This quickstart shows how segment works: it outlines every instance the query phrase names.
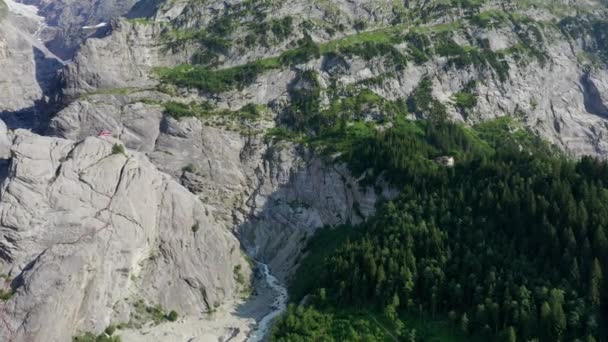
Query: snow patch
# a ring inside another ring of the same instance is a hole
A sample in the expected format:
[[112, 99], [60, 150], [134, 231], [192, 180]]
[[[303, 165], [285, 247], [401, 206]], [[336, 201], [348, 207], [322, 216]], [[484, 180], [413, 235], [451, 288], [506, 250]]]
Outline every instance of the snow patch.
[[82, 29], [87, 30], [96, 29], [104, 27], [108, 25], [107, 23], [103, 22], [93, 26], [83, 26]]

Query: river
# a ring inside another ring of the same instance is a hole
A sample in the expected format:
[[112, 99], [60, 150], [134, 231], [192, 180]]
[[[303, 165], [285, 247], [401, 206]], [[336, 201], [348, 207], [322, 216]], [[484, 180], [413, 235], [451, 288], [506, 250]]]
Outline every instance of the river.
[[272, 311], [262, 318], [258, 323], [254, 331], [249, 336], [248, 342], [258, 342], [263, 341], [270, 331], [273, 321], [286, 310], [287, 306], [288, 294], [287, 290], [280, 282], [277, 278], [270, 273], [269, 265], [258, 262], [258, 266], [262, 273], [265, 281], [267, 284], [276, 295], [275, 299], [271, 307]]

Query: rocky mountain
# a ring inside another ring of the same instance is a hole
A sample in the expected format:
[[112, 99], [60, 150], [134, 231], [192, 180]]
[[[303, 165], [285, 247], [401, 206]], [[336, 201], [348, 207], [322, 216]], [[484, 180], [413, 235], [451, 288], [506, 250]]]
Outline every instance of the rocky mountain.
[[37, 16], [35, 8], [22, 5], [13, 1], [7, 1], [0, 4], [0, 54], [0, 67], [3, 71], [0, 81], [0, 115], [12, 127], [31, 127], [46, 122], [45, 108], [53, 103], [59, 84], [56, 74], [64, 64], [44, 46], [38, 39], [38, 31], [43, 23], [44, 18]]
[[[1, 333], [6, 339], [64, 341], [79, 332], [101, 333], [107, 325], [130, 322], [136, 332], [142, 305], [192, 316], [230, 306], [249, 281], [250, 271], [238, 247], [256, 260], [267, 264], [280, 281], [287, 281], [305, 252], [306, 242], [320, 227], [362, 222], [375, 212], [377, 203], [398, 196], [397, 188], [382, 176], [369, 183], [367, 173], [357, 174], [343, 162], [350, 145], [363, 144], [361, 126], [383, 133], [403, 120], [446, 120], [468, 126], [509, 116], [571, 157], [608, 155], [608, 71], [607, 8], [603, 1], [486, 0], [438, 1], [432, 0], [388, 1], [235, 0], [110, 2], [29, 0], [46, 19], [44, 42], [64, 58], [79, 50], [65, 66], [37, 39], [42, 19], [19, 12], [20, 4], [0, 5], [0, 68], [8, 71], [0, 84], [0, 111], [10, 128], [36, 126], [44, 136], [8, 130], [5, 139], [6, 176], [0, 196], [1, 223], [0, 258], [13, 296], [4, 303]], [[260, 320], [269, 303], [261, 289], [252, 301], [257, 313], [227, 316]], [[230, 321], [214, 337], [228, 332], [238, 339], [245, 339], [252, 325]], [[109, 26], [88, 31], [81, 28], [107, 21]], [[51, 310], [61, 312], [62, 321], [48, 318]], [[190, 333], [192, 321], [185, 320], [178, 324]], [[114, 138], [94, 138], [102, 131], [108, 131]], [[48, 109], [37, 118], [31, 107]], [[128, 18], [111, 18], [128, 12]], [[192, 332], [201, 337], [208, 331]]]
[[[156, 15], [144, 20], [120, 20], [112, 23], [113, 33], [104, 38], [89, 40], [64, 73], [67, 106], [52, 119], [49, 134], [78, 140], [105, 128], [117, 133], [130, 148], [145, 150], [160, 168], [180, 179], [209, 201], [217, 201], [208, 190], [222, 191], [222, 203], [213, 203], [226, 216], [228, 227], [247, 227], [242, 236], [253, 236], [276, 224], [250, 226], [259, 219], [256, 183], [269, 184], [268, 176], [258, 177], [262, 173], [276, 174], [275, 151], [294, 148], [293, 141], [274, 141], [268, 137], [286, 127], [289, 134], [315, 134], [322, 122], [331, 122], [340, 114], [351, 120], [385, 122], [399, 114], [393, 107], [405, 102], [408, 107], [420, 96], [426, 102], [408, 114], [411, 118], [426, 118], [442, 110], [453, 120], [471, 124], [506, 115], [514, 117], [570, 155], [606, 155], [604, 106], [608, 95], [604, 57], [605, 42], [603, 34], [605, 7], [596, 2], [525, 3], [514, 1], [464, 2], [454, 7], [427, 1], [388, 4], [376, 1], [320, 3], [311, 1], [221, 2], [210, 1], [203, 3], [169, 2], [162, 5]], [[334, 216], [313, 209], [314, 226], [321, 226], [356, 217], [353, 210], [331, 210]], [[376, 197], [369, 188], [362, 197], [348, 188], [338, 207], [357, 203], [369, 213]], [[279, 169], [292, 170], [314, 163], [315, 158], [306, 158], [307, 152], [289, 152], [301, 157], [280, 163]], [[357, 99], [356, 112], [334, 113], [350, 97]], [[316, 204], [297, 200], [296, 211], [310, 212]], [[250, 245], [264, 251], [277, 242], [264, 240]], [[268, 261], [283, 253], [296, 255], [291, 248], [262, 256]], [[317, 117], [310, 117], [298, 106], [322, 109]], [[295, 237], [282, 221], [276, 234]], [[335, 190], [320, 198], [341, 198], [343, 192]], [[574, 5], [581, 14], [570, 17], [566, 8]], [[337, 178], [322, 170], [320, 179]], [[298, 220], [311, 227], [308, 214]], [[286, 225], [301, 233], [300, 223]], [[214, 163], [216, 150], [220, 160]]]
[[2, 340], [33, 340], [66, 341], [78, 332], [103, 330], [113, 322], [134, 322], [145, 317], [138, 311], [140, 304], [193, 315], [213, 310], [227, 299], [237, 296], [240, 287], [233, 275], [233, 269], [239, 269], [246, 276], [249, 270], [234, 236], [217, 224], [210, 209], [167, 175], [160, 172], [140, 153], [124, 151], [118, 141], [90, 138], [80, 142], [38, 136], [18, 129], [7, 138], [5, 129], [3, 141], [12, 143], [3, 146], [12, 157], [10, 168], [2, 189], [2, 240], [0, 244], [2, 259], [1, 272], [13, 297], [2, 306]]
[[36, 6], [39, 10], [39, 14], [45, 18], [46, 24], [40, 34], [44, 40], [47, 47], [58, 56], [65, 60], [69, 60], [82, 42], [89, 36], [95, 36], [98, 32], [97, 28], [103, 28], [103, 24], [108, 22], [111, 19], [118, 16], [126, 15], [137, 1], [133, 0], [99, 1], [84, 1], [64, 0], [60, 1], [52, 0], [26, 0], [21, 2], [28, 5]]
[[[203, 71], [215, 67], [253, 66], [250, 79], [238, 80], [222, 89], [212, 89], [194, 79], [178, 79], [177, 74], [165, 75], [162, 83], [197, 88], [204, 98], [220, 108], [238, 108], [248, 103], [267, 105], [277, 101], [297, 76], [298, 66], [316, 71], [323, 89], [365, 86], [389, 101], [408, 98], [424, 76], [433, 81], [433, 96], [441, 101], [454, 119], [472, 123], [503, 115], [519, 116], [532, 128], [570, 153], [604, 155], [607, 148], [602, 143], [606, 86], [604, 82], [602, 20], [605, 7], [592, 3], [573, 3], [584, 15], [569, 18], [563, 10], [569, 4], [520, 4], [516, 2], [487, 2], [449, 10], [429, 2], [410, 2], [406, 5], [387, 5], [372, 1], [327, 5], [304, 1], [298, 3], [274, 1], [253, 5], [247, 2], [233, 4], [208, 2], [206, 6], [170, 3], [162, 7], [156, 20], [115, 22], [115, 33], [105, 39], [89, 41], [67, 73], [67, 95], [83, 94], [97, 89], [146, 88], [156, 83], [146, 77], [160, 76], [152, 69], [182, 62], [196, 65], [196, 69], [186, 71], [194, 77], [204, 77]], [[133, 39], [143, 46], [122, 56], [114, 54], [100, 63], [93, 59], [124, 44], [125, 39]], [[301, 41], [306, 34], [320, 50], [308, 57]], [[419, 13], [425, 23], [412, 29], [408, 17], [414, 17]], [[461, 103], [467, 92], [475, 92], [475, 103]], [[273, 57], [283, 60], [291, 57], [299, 60], [274, 63]], [[295, 18], [295, 13], [307, 13], [306, 17]], [[230, 42], [220, 34], [230, 35]], [[273, 32], [265, 36], [266, 28]], [[122, 77], [114, 76], [118, 69]]]

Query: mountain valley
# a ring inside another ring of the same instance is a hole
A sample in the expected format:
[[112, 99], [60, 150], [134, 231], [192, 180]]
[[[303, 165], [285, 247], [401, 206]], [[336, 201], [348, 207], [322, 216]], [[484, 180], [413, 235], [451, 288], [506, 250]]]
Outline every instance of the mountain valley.
[[608, 163], [608, 4], [602, 0], [291, 0], [124, 0], [118, 1], [0, 0], [0, 177], [0, 283], [0, 341], [606, 341], [608, 337]]

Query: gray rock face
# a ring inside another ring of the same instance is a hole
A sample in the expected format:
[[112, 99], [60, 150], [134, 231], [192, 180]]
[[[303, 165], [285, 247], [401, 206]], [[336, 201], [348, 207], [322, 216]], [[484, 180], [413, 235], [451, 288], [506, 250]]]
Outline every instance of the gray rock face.
[[0, 160], [5, 160], [10, 159], [11, 155], [10, 149], [12, 144], [12, 132], [9, 132], [6, 125], [3, 121], [0, 121]]
[[[76, 102], [53, 120], [54, 133], [80, 139], [106, 128], [121, 135], [130, 148], [146, 151], [152, 162], [165, 172], [172, 175], [205, 203], [224, 227], [236, 231], [252, 256], [271, 264], [276, 275], [285, 276], [290, 273], [305, 239], [311, 236], [320, 227], [347, 222], [359, 222], [373, 212], [378, 197], [389, 198], [395, 195], [386, 185], [379, 184], [386, 192], [377, 195], [372, 188], [360, 188], [344, 166], [335, 166], [294, 145], [266, 143], [261, 135], [245, 135], [238, 130], [233, 131], [221, 126], [215, 127], [195, 119], [177, 120], [162, 116], [162, 110], [156, 105], [136, 103], [142, 92], [124, 96], [105, 96], [104, 104], [90, 100]], [[119, 120], [120, 115], [102, 115], [126, 102], [135, 109], [129, 113], [141, 113], [145, 120]], [[69, 130], [69, 119], [78, 130]], [[122, 134], [125, 132], [143, 132], [139, 134]], [[252, 131], [261, 131], [261, 127], [254, 127]], [[273, 127], [273, 120], [265, 124]], [[144, 122], [146, 130], [139, 127]]]
[[55, 116], [51, 122], [48, 133], [74, 140], [80, 140], [104, 130], [108, 131], [125, 143], [128, 148], [144, 152], [153, 151], [157, 139], [160, 133], [160, 124], [163, 115], [161, 106], [142, 102], [150, 98], [169, 100], [168, 95], [160, 93], [144, 91], [122, 95], [107, 95], [101, 94], [88, 96], [72, 103], [62, 110], [60, 115]]
[[176, 64], [179, 58], [165, 53], [163, 47], [158, 44], [156, 40], [162, 27], [155, 24], [142, 24], [121, 19], [111, 22], [112, 34], [104, 38], [87, 40], [72, 62], [66, 68], [63, 73], [63, 80], [65, 85], [63, 91], [66, 98], [70, 99], [87, 93], [105, 89], [128, 88], [146, 88], [154, 85], [152, 70], [156, 67]]
[[48, 25], [41, 34], [45, 39], [47, 45], [51, 51], [65, 60], [71, 59], [75, 51], [87, 36], [94, 34], [95, 30], [87, 29], [82, 28], [86, 26], [94, 26], [101, 23], [106, 22], [115, 17], [127, 14], [137, 0], [107, 0], [103, 1], [85, 0], [26, 0], [22, 3], [39, 7], [39, 14], [45, 18]]
[[15, 296], [1, 304], [4, 317], [0, 330], [1, 340], [24, 341], [68, 341], [78, 331], [101, 331], [109, 324], [129, 321], [135, 301], [142, 300], [150, 306], [158, 304], [167, 310], [175, 310], [183, 314], [195, 314], [210, 310], [236, 295], [239, 287], [232, 273], [237, 264], [247, 276], [249, 269], [241, 254], [237, 240], [216, 222], [209, 208], [168, 176], [160, 172], [142, 155], [135, 152], [113, 153], [114, 139], [89, 138], [78, 143], [69, 140], [43, 137], [20, 130], [16, 132], [11, 150], [13, 156], [8, 177], [4, 182], [0, 194], [0, 273], [8, 278]]
[[45, 122], [48, 107], [53, 101], [54, 92], [59, 88], [57, 74], [58, 70], [62, 67], [62, 63], [37, 40], [35, 33], [42, 21], [31, 10], [13, 2], [10, 2], [5, 14], [4, 19], [0, 19], [0, 69], [2, 73], [0, 80], [0, 115], [11, 127], [32, 127]]
[[339, 224], [348, 221], [359, 222], [373, 212], [376, 200], [380, 197], [389, 198], [395, 195], [387, 186], [379, 185], [386, 190], [381, 194], [376, 194], [372, 188], [360, 188], [345, 167], [332, 165], [317, 158], [314, 154], [290, 144], [267, 144], [261, 137], [245, 136], [219, 128], [202, 125], [198, 120], [180, 120], [166, 119], [154, 152], [149, 154], [152, 161], [162, 169], [180, 179], [184, 185], [212, 207], [217, 217], [222, 219], [226, 227], [235, 229], [251, 255], [271, 265], [274, 275], [285, 276], [292, 272], [303, 241], [322, 226]]

